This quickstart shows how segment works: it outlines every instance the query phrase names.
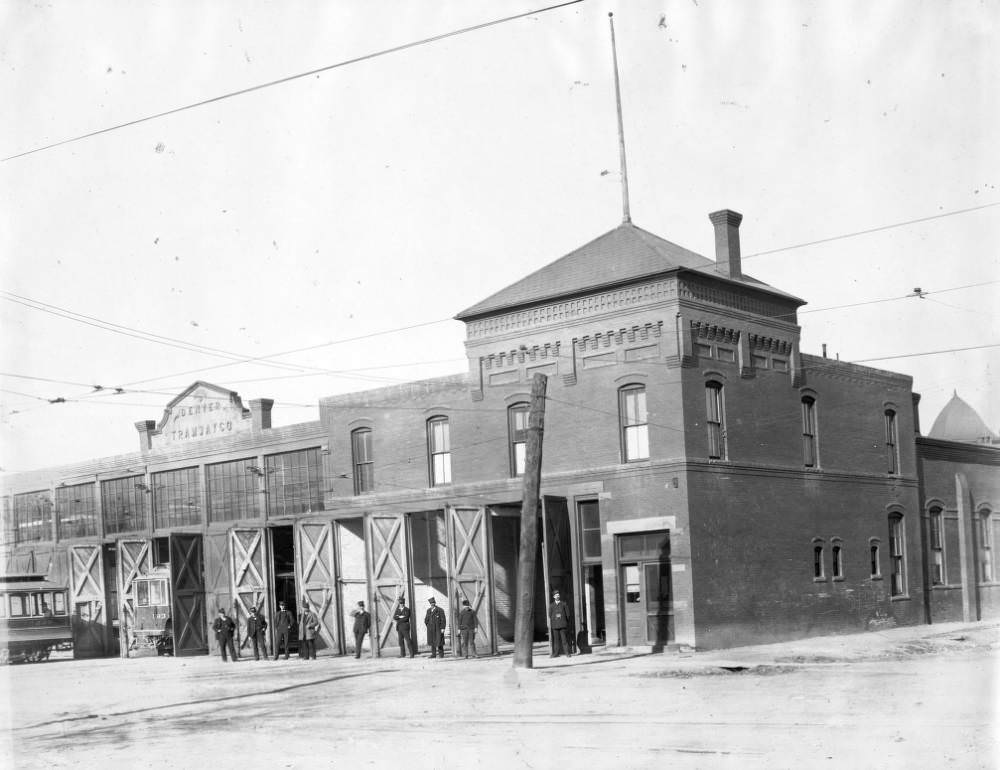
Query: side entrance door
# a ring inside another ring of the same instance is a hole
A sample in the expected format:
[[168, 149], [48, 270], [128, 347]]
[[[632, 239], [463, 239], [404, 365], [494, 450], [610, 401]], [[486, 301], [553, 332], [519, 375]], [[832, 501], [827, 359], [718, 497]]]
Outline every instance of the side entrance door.
[[170, 536], [170, 565], [172, 592], [172, 609], [173, 647], [175, 656], [203, 655], [208, 653], [205, 600], [203, 543], [201, 535], [185, 534], [174, 534]]
[[[399, 597], [405, 597], [408, 604], [412, 604], [409, 568], [409, 551], [406, 537], [405, 516], [401, 514], [370, 514], [366, 520], [368, 535], [367, 540], [370, 550], [371, 580], [373, 604], [371, 610], [373, 617], [373, 638], [377, 639], [377, 648], [379, 652], [389, 644], [393, 647], [397, 642], [392, 619]], [[416, 614], [411, 617], [411, 639], [416, 640]]]
[[108, 636], [105, 582], [101, 544], [71, 546], [69, 550], [71, 595], [70, 606], [73, 622], [73, 650], [75, 658], [101, 657], [107, 654]]
[[673, 640], [672, 571], [670, 557], [669, 531], [621, 534], [615, 537], [619, 568], [619, 586], [625, 644], [662, 646]]
[[301, 596], [307, 600], [320, 621], [320, 633], [316, 646], [318, 651], [325, 649], [334, 654], [342, 653], [336, 583], [334, 536], [332, 522], [304, 521], [295, 525], [295, 536], [296, 574]]

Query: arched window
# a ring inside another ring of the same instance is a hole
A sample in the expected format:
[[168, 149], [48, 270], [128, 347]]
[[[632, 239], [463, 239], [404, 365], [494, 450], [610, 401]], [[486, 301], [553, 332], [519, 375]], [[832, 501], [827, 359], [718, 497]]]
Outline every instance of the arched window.
[[979, 581], [984, 582], [994, 582], [994, 569], [992, 544], [993, 536], [992, 528], [993, 522], [990, 510], [982, 510], [977, 517], [978, 530], [977, 534], [979, 557]]
[[905, 538], [904, 519], [902, 514], [894, 513], [889, 516], [890, 579], [890, 596], [905, 596], [907, 591], [905, 568]]
[[898, 438], [896, 412], [892, 409], [886, 409], [884, 413], [885, 443], [887, 458], [888, 473], [894, 475], [899, 473]]
[[943, 542], [943, 515], [941, 507], [932, 507], [929, 512], [929, 519], [930, 577], [933, 585], [943, 585], [945, 581], [945, 568]]
[[844, 580], [842, 545], [842, 541], [838, 538], [834, 538], [831, 542], [831, 565], [832, 571], [831, 575], [833, 580]]
[[354, 474], [354, 483], [355, 495], [374, 491], [374, 471], [372, 441], [373, 435], [372, 430], [368, 428], [360, 428], [352, 431], [352, 454]]
[[526, 442], [528, 426], [529, 408], [529, 403], [515, 403], [508, 408], [509, 447], [510, 469], [511, 476], [521, 476], [525, 473], [526, 451]]
[[708, 432], [708, 458], [713, 459], [726, 459], [727, 455], [725, 419], [723, 393], [723, 387], [721, 383], [709, 380], [706, 384], [706, 417]]
[[804, 455], [804, 465], [808, 468], [819, 467], [816, 425], [816, 401], [814, 397], [806, 395], [801, 398], [803, 451]]
[[825, 580], [824, 551], [824, 541], [815, 537], [813, 543], [814, 581], [818, 581]]
[[870, 569], [870, 575], [872, 579], [881, 579], [880, 552], [880, 540], [877, 538], [869, 538]]
[[427, 420], [427, 434], [430, 486], [437, 486], [452, 482], [451, 472], [450, 428], [448, 417], [437, 416]]
[[623, 387], [619, 391], [619, 403], [622, 455], [624, 462], [630, 462], [649, 459], [648, 426], [646, 404], [646, 395], [645, 386], [635, 384]]

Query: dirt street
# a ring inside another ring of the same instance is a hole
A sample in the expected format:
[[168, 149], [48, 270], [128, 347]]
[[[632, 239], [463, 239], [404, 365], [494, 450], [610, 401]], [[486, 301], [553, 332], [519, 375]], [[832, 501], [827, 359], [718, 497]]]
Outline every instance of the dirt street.
[[613, 768], [998, 768], [997, 659], [1000, 641], [997, 625], [951, 624], [697, 654], [595, 654], [551, 661], [536, 647], [536, 669], [513, 671], [510, 656], [475, 660], [326, 658], [311, 663], [297, 659], [224, 664], [216, 658], [72, 661], [10, 666], [2, 671], [2, 766], [10, 768], [303, 768], [307, 767], [502, 768], [608, 767]]

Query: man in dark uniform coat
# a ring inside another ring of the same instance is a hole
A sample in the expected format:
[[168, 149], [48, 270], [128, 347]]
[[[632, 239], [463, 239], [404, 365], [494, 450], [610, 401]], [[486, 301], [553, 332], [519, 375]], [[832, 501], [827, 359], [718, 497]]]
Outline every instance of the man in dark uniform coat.
[[213, 628], [219, 647], [223, 661], [227, 662], [227, 647], [233, 662], [237, 662], [238, 659], [233, 640], [233, 635], [235, 631], [236, 625], [232, 618], [228, 616], [224, 608], [220, 608], [217, 616], [213, 624]]
[[247, 635], [253, 646], [254, 660], [260, 660], [260, 652], [263, 650], [264, 657], [267, 658], [265, 632], [267, 627], [267, 623], [263, 616], [259, 615], [257, 607], [252, 605], [249, 611], [249, 615], [247, 621]]
[[429, 606], [425, 615], [425, 625], [427, 629], [427, 634], [428, 644], [431, 650], [431, 658], [444, 657], [443, 644], [444, 646], [444, 632], [446, 624], [446, 615], [443, 609], [437, 606], [435, 598], [428, 598]]
[[468, 599], [463, 599], [462, 602], [463, 607], [459, 614], [458, 621], [458, 627], [460, 636], [459, 641], [459, 656], [464, 655], [466, 659], [470, 657], [470, 644], [473, 657], [478, 657], [475, 644], [475, 638], [478, 622], [476, 611], [470, 607], [470, 603]]
[[405, 657], [407, 645], [409, 648], [409, 657], [414, 658], [413, 642], [410, 633], [410, 627], [411, 613], [410, 609], [406, 606], [404, 597], [400, 597], [392, 619], [396, 624], [400, 654], [400, 657]]
[[289, 657], [288, 651], [291, 632], [295, 624], [295, 618], [292, 612], [288, 610], [284, 601], [279, 601], [279, 609], [274, 618], [274, 627], [276, 636], [274, 650], [274, 659], [277, 660], [279, 656], [279, 652], [283, 645], [284, 651], [284, 657], [287, 661]]
[[365, 609], [365, 605], [363, 601], [359, 601], [355, 610], [351, 613], [354, 617], [353, 630], [355, 642], [355, 658], [360, 658], [362, 650], [363, 642], [365, 635], [370, 631], [371, 618], [370, 614]]
[[316, 638], [319, 634], [321, 624], [318, 615], [313, 611], [308, 603], [304, 603], [301, 618], [299, 633], [300, 638], [301, 654], [305, 660], [316, 660]]
[[565, 651], [567, 657], [571, 656], [568, 637], [569, 619], [569, 606], [561, 600], [559, 591], [554, 591], [553, 600], [549, 607], [549, 618], [552, 631], [553, 651], [550, 657], [558, 657]]

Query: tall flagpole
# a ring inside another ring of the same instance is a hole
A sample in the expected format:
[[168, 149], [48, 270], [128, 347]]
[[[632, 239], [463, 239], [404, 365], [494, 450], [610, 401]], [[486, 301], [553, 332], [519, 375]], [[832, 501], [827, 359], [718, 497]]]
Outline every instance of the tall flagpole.
[[613, 19], [613, 13], [608, 12], [609, 20], [613, 58], [614, 78], [617, 114], [619, 142], [623, 207], [623, 223], [631, 223], [625, 147], [622, 112], [618, 66]]

